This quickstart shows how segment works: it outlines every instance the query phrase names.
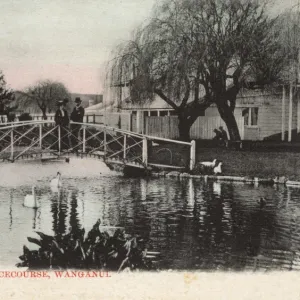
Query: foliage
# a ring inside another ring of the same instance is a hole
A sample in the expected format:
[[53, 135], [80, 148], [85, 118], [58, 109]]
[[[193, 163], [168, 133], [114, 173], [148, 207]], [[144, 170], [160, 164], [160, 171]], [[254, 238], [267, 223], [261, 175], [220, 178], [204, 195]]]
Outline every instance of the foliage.
[[0, 71], [0, 114], [7, 115], [8, 119], [10, 122], [13, 118], [14, 120], [14, 115], [12, 113], [18, 106], [14, 104], [15, 96], [14, 91], [7, 87], [7, 83], [6, 83], [4, 74]]
[[123, 230], [117, 229], [112, 236], [105, 232], [99, 230], [100, 221], [99, 219], [85, 237], [85, 230], [73, 231], [71, 230], [69, 234], [52, 236], [46, 235], [40, 232], [35, 232], [41, 237], [38, 239], [28, 237], [28, 241], [39, 246], [39, 249], [31, 251], [25, 246], [23, 248], [24, 254], [19, 258], [23, 262], [16, 265], [19, 267], [29, 267], [29, 269], [65, 269], [69, 268], [78, 269], [103, 269], [107, 271], [120, 271], [128, 268], [132, 270], [137, 269], [152, 269], [151, 263], [146, 256], [145, 242], [141, 238], [131, 237], [125, 234]]
[[19, 121], [28, 121], [32, 120], [32, 116], [28, 113], [22, 113], [19, 117]]
[[19, 103], [20, 101], [20, 106], [24, 108], [28, 107], [40, 109], [42, 111], [44, 120], [48, 118], [46, 114], [55, 111], [57, 107], [56, 104], [58, 100], [70, 99], [70, 94], [67, 88], [62, 83], [48, 80], [44, 80], [46, 81], [41, 81], [36, 84], [29, 87], [24, 90], [25, 91], [20, 92], [20, 96]]
[[247, 77], [251, 77], [262, 84], [269, 84], [277, 80], [284, 63], [281, 46], [278, 40], [278, 28], [274, 25], [277, 21], [267, 16], [266, 11], [266, 5], [253, 0], [166, 0], [155, 10], [153, 18], [148, 24], [137, 29], [132, 40], [120, 45], [110, 66], [108, 76], [113, 86], [129, 86], [131, 101], [141, 103], [152, 101], [158, 96], [174, 109], [179, 119], [179, 131], [182, 139], [189, 139], [189, 128], [203, 111], [212, 104], [216, 104], [221, 117], [226, 123], [231, 139], [240, 139], [236, 122], [233, 114], [236, 98], [240, 90], [245, 84]]

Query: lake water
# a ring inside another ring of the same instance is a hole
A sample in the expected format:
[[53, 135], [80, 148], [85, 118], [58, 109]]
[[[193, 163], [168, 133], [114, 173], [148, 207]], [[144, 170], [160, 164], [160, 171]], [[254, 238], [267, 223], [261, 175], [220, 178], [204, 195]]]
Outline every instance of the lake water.
[[[111, 171], [103, 163], [96, 160], [80, 159], [71, 159], [70, 163], [60, 162], [31, 162], [1, 163], [0, 168], [0, 267], [12, 267], [17, 263], [24, 244], [31, 249], [36, 249], [34, 245], [27, 241], [27, 237], [36, 237], [35, 230], [48, 234], [63, 233], [72, 226], [89, 230], [99, 217], [105, 225], [119, 225], [125, 227], [127, 232], [142, 235], [149, 239], [149, 251], [161, 252], [155, 262], [159, 269], [236, 270], [275, 270], [282, 269], [295, 270], [300, 267], [300, 190], [280, 186], [276, 187], [259, 186], [240, 184], [205, 182], [201, 180], [163, 178], [155, 179], [129, 179]], [[25, 195], [31, 192], [32, 185], [36, 186], [38, 198], [41, 204], [40, 208], [35, 210], [22, 206]], [[51, 178], [55, 176], [57, 171], [62, 172], [63, 186], [59, 191], [51, 189], [49, 183]], [[261, 210], [257, 200], [261, 197], [267, 197], [267, 205]]]

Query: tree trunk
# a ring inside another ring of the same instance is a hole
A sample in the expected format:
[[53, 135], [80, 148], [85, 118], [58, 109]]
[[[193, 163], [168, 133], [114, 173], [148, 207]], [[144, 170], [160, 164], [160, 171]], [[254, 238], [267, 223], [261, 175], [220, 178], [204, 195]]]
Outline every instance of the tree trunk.
[[234, 114], [233, 110], [225, 103], [217, 103], [217, 107], [221, 117], [225, 123], [227, 127], [230, 138], [230, 140], [234, 141], [238, 141], [241, 140], [240, 134]]
[[179, 139], [182, 141], [190, 141], [190, 130], [191, 126], [189, 120], [188, 122], [187, 118], [182, 117], [178, 116], [179, 122], [178, 129], [179, 127]]

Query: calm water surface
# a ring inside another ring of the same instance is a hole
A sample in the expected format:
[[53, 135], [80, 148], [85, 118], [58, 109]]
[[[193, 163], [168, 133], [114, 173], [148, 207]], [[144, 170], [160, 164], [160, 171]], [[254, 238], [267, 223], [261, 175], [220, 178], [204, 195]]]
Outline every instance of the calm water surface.
[[[205, 182], [200, 180], [163, 178], [155, 179], [128, 179], [110, 171], [103, 163], [93, 160], [71, 159], [70, 165], [63, 162], [48, 163], [32, 162], [20, 162], [0, 165], [0, 267], [12, 267], [19, 261], [18, 256], [22, 254], [22, 247], [25, 243], [31, 250], [36, 247], [27, 241], [27, 236], [36, 237], [35, 230], [50, 234], [66, 232], [72, 226], [89, 230], [99, 217], [105, 225], [119, 225], [125, 227], [127, 232], [143, 235], [149, 240], [149, 250], [161, 252], [155, 261], [159, 269], [250, 270], [299, 269], [300, 265], [300, 190], [283, 187], [272, 187], [237, 184]], [[41, 206], [37, 211], [22, 206], [25, 195], [31, 192], [32, 185], [37, 186], [37, 193]], [[63, 175], [63, 187], [58, 190], [51, 189], [49, 183], [58, 170]], [[266, 207], [261, 210], [256, 201], [262, 196], [268, 199]]]

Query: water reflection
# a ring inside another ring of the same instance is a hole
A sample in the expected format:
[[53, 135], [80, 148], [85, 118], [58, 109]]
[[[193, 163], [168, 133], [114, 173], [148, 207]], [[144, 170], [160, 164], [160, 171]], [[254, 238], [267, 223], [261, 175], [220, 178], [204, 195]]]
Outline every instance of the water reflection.
[[[184, 178], [179, 180], [168, 178], [150, 179], [125, 179], [116, 175], [102, 174], [95, 172], [88, 176], [88, 171], [84, 171], [84, 176], [64, 176], [64, 188], [53, 190], [49, 185], [49, 179], [53, 174], [54, 167], [50, 166], [49, 173], [45, 165], [40, 174], [37, 194], [42, 207], [36, 210], [26, 208], [22, 206], [23, 198], [37, 178], [17, 186], [3, 186], [0, 190], [0, 224], [2, 229], [0, 236], [2, 251], [0, 258], [0, 265], [14, 265], [24, 243], [28, 245], [27, 236], [35, 237], [34, 231], [41, 231], [47, 234], [60, 234], [68, 232], [71, 227], [78, 230], [84, 227], [86, 231], [90, 230], [95, 221], [100, 218], [103, 225], [122, 226], [130, 233], [134, 233], [149, 239], [149, 250], [161, 252], [157, 264], [160, 268], [213, 270], [241, 270], [298, 269], [300, 264], [300, 216], [299, 189], [280, 186], [270, 187], [259, 185], [235, 184], [195, 180]], [[261, 208], [257, 200], [264, 196], [267, 200], [266, 206]]]

